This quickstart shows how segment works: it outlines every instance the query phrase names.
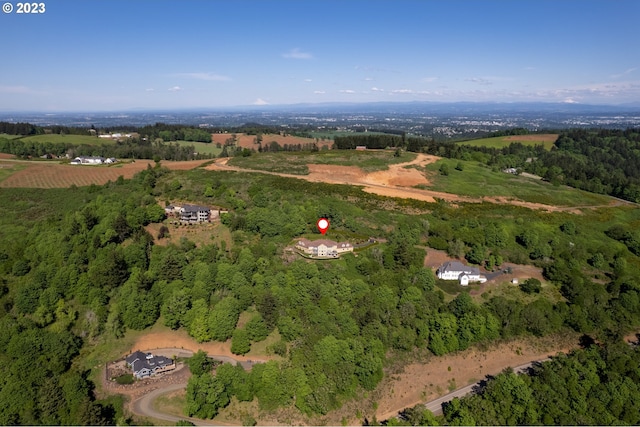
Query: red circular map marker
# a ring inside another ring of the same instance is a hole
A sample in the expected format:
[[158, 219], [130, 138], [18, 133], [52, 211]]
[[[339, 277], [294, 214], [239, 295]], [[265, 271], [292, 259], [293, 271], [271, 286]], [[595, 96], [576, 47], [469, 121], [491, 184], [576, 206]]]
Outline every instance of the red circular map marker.
[[320, 218], [317, 222], [317, 226], [322, 235], [324, 235], [328, 229], [329, 227], [329, 223], [328, 219], [324, 218]]

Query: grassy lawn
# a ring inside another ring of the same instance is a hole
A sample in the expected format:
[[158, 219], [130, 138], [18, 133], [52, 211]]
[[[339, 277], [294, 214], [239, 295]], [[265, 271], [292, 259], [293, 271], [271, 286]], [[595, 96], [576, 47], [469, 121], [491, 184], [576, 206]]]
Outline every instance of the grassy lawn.
[[187, 417], [184, 413], [186, 406], [186, 392], [184, 391], [177, 392], [161, 395], [153, 401], [153, 406], [155, 410], [172, 414], [178, 416]]
[[502, 148], [516, 142], [526, 145], [534, 146], [542, 144], [548, 150], [550, 150], [558, 136], [559, 135], [545, 134], [536, 135], [535, 133], [530, 135], [512, 136], [508, 136], [488, 138], [484, 138], [464, 141], [460, 141], [459, 144], [474, 146], [479, 146], [493, 148]]
[[[438, 191], [474, 197], [492, 196], [511, 197], [530, 202], [569, 207], [574, 206], [596, 206], [607, 205], [612, 199], [608, 196], [596, 194], [563, 186], [556, 186], [544, 181], [505, 173], [501, 171], [495, 171], [485, 165], [470, 161], [463, 161], [443, 159], [427, 166], [427, 175], [432, 184], [429, 188]], [[443, 162], [449, 165], [449, 176], [443, 176], [438, 171]], [[462, 172], [455, 169], [459, 161], [463, 166]]]
[[331, 150], [312, 153], [308, 152], [293, 152], [261, 153], [246, 157], [234, 157], [228, 164], [244, 168], [302, 175], [309, 174], [307, 164], [318, 164], [348, 166], [356, 166], [368, 172], [388, 169], [389, 164], [403, 163], [415, 159], [416, 155], [412, 153], [403, 152], [400, 157], [394, 157], [394, 150], [370, 150], [366, 151], [346, 150]]

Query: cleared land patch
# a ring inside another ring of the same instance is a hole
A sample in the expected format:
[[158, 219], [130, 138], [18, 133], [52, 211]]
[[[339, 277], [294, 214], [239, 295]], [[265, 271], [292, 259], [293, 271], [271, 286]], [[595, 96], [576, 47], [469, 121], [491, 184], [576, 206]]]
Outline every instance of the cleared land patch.
[[267, 153], [246, 157], [234, 157], [227, 164], [243, 168], [302, 175], [312, 174], [312, 169], [324, 165], [347, 167], [352, 167], [354, 174], [356, 169], [362, 172], [369, 172], [386, 170], [393, 165], [410, 162], [416, 159], [416, 153], [403, 153], [398, 157], [394, 157], [394, 151], [388, 150], [368, 150], [364, 151], [348, 150], [331, 150], [312, 153], [306, 152], [289, 152]]
[[[270, 134], [262, 134], [262, 146], [265, 147], [269, 146], [273, 142], [277, 142], [282, 148], [285, 145], [301, 145], [302, 147], [316, 143], [319, 149], [326, 146], [330, 149], [333, 144], [333, 140], [324, 140], [312, 138], [307, 138], [290, 135]], [[235, 134], [235, 145], [242, 148], [253, 149], [257, 151], [259, 146], [256, 142], [257, 135], [249, 135], [241, 133], [234, 134], [230, 133], [214, 133], [212, 136], [212, 141], [215, 146], [218, 142], [223, 145], [229, 140], [233, 140]]]

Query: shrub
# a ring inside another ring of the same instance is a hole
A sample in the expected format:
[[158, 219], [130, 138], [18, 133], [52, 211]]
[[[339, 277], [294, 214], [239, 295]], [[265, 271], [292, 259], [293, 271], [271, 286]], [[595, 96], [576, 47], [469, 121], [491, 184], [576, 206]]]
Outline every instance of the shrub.
[[135, 379], [133, 375], [128, 373], [129, 374], [124, 374], [119, 376], [115, 378], [116, 383], [122, 385], [129, 385], [134, 383]]
[[533, 278], [529, 278], [519, 285], [520, 289], [524, 292], [528, 294], [536, 293], [540, 293], [541, 289], [542, 289], [541, 282], [537, 279]]

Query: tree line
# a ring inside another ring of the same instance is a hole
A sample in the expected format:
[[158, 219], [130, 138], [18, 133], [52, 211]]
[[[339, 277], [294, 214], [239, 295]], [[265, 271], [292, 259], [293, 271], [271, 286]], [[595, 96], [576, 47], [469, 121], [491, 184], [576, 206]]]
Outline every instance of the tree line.
[[197, 153], [194, 145], [183, 145], [175, 143], [158, 141], [152, 143], [134, 138], [115, 143], [107, 143], [96, 145], [43, 142], [15, 139], [0, 138], [0, 152], [12, 154], [24, 159], [38, 157], [50, 154], [59, 157], [68, 157], [72, 159], [77, 156], [96, 156], [135, 159], [147, 159], [174, 160], [178, 161], [211, 158], [213, 155], [202, 153]]

